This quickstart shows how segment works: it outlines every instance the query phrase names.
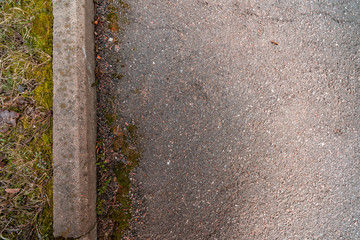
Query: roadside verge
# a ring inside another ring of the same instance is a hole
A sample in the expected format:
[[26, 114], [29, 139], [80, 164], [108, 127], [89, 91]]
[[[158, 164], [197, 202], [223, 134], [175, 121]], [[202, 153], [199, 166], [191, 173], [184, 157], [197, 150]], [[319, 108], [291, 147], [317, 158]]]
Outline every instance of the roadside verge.
[[96, 94], [94, 70], [94, 28], [92, 23], [94, 15], [93, 0], [82, 0], [78, 1], [68, 0], [53, 0], [54, 27], [53, 34], [53, 68], [54, 94], [53, 109], [54, 113], [53, 128], [53, 165], [54, 169], [53, 180], [53, 189], [54, 237], [86, 239], [96, 239], [96, 156], [95, 152], [96, 140]]

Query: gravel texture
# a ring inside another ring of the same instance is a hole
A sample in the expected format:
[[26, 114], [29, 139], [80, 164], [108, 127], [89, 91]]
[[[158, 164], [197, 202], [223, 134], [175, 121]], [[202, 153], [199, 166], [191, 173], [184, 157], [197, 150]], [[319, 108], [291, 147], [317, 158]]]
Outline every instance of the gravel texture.
[[109, 58], [119, 60], [110, 67], [123, 77], [112, 79], [114, 103], [123, 120], [135, 122], [142, 135], [143, 156], [134, 179], [144, 204], [133, 208], [133, 212], [146, 210], [140, 221], [133, 220], [132, 227], [137, 239], [360, 239], [359, 220], [360, 215], [359, 160], [360, 134], [359, 130], [360, 8], [360, 0], [340, 1], [275, 0], [263, 1], [211, 0], [153, 1], [127, 0], [130, 7], [123, 22], [124, 30], [117, 35], [118, 43], [113, 45]]

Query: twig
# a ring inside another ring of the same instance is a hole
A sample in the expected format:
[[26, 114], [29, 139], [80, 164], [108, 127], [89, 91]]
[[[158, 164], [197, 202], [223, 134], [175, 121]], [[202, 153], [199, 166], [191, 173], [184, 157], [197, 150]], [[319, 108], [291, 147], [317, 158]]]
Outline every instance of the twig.
[[1, 238], [3, 238], [2, 235], [3, 232], [10, 223], [12, 220], [11, 218], [8, 223], [6, 225], [1, 231], [0, 234]]

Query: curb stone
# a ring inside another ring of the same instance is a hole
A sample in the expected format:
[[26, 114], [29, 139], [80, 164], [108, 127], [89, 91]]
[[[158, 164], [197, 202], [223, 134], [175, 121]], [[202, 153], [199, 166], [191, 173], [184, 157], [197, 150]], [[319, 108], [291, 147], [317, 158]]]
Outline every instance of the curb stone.
[[94, 7], [93, 0], [53, 0], [54, 27], [53, 32], [53, 69], [54, 91], [53, 148], [53, 166], [54, 170], [53, 181], [53, 206], [54, 220], [53, 225], [54, 237], [86, 239], [96, 239], [96, 156], [95, 152], [96, 142], [96, 89], [92, 86], [95, 81], [94, 70], [95, 63], [94, 50], [94, 27], [92, 23], [94, 16]]

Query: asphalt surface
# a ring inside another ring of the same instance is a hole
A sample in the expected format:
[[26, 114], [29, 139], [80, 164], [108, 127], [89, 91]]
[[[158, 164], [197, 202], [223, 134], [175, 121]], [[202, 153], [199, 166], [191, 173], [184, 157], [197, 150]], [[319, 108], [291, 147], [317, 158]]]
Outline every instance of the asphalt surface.
[[116, 70], [125, 76], [117, 83], [115, 102], [125, 118], [134, 121], [142, 134], [141, 143], [144, 153], [135, 177], [140, 184], [146, 209], [143, 223], [136, 224], [138, 239], [348, 239], [360, 239], [360, 85], [360, 0], [343, 1], [271, 0], [266, 1], [210, 0], [154, 0], [150, 1], [128, 0], [131, 9], [128, 15], [129, 23], [121, 34], [121, 49], [116, 54], [126, 66], [115, 66]]

